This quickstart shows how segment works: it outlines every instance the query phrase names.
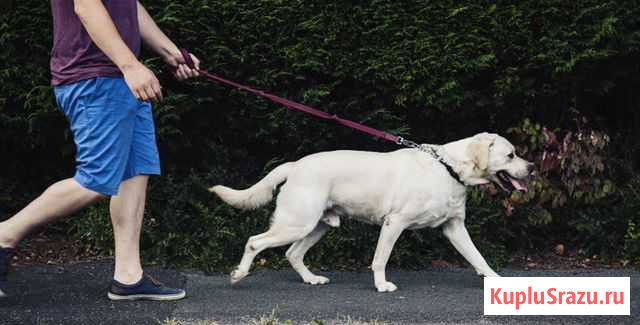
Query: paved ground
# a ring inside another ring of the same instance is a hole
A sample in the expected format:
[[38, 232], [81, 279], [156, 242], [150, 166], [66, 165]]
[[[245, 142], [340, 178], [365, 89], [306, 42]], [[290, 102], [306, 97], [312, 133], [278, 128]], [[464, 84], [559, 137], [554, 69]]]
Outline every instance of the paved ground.
[[[374, 290], [370, 273], [334, 272], [321, 274], [331, 277], [332, 283], [325, 286], [311, 286], [300, 283], [294, 271], [258, 271], [236, 286], [230, 286], [226, 275], [207, 276], [196, 272], [182, 272], [151, 268], [147, 271], [170, 285], [187, 287], [188, 299], [175, 303], [133, 302], [111, 302], [106, 299], [107, 280], [111, 272], [111, 263], [99, 262], [60, 267], [39, 266], [20, 269], [11, 278], [12, 297], [0, 300], [0, 324], [157, 324], [166, 319], [186, 321], [215, 320], [222, 324], [245, 324], [275, 311], [279, 320], [291, 320], [295, 325], [321, 319], [326, 323], [343, 323], [346, 316], [365, 321], [375, 320], [406, 324], [457, 323], [509, 324], [516, 323], [609, 324], [640, 324], [640, 302], [632, 298], [631, 317], [612, 316], [554, 317], [511, 317], [483, 316], [482, 299], [483, 280], [467, 269], [435, 269], [418, 272], [391, 270], [387, 276], [398, 285], [400, 290], [390, 294], [379, 294]], [[501, 274], [509, 276], [631, 276], [632, 296], [640, 289], [640, 272], [628, 270], [529, 271], [502, 270]]]

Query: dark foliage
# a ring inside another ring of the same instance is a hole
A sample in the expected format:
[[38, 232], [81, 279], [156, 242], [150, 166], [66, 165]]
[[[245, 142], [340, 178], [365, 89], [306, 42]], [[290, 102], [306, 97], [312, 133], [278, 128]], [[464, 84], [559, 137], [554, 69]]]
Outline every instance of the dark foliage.
[[[634, 1], [441, 1], [306, 1], [152, 0], [143, 2], [170, 37], [202, 58], [204, 67], [215, 73], [420, 142], [441, 143], [485, 131], [500, 132], [518, 145], [524, 155], [538, 163], [539, 171], [530, 194], [508, 198], [472, 190], [467, 224], [480, 249], [494, 261], [504, 261], [513, 251], [546, 251], [559, 242], [603, 256], [636, 260], [640, 251], [638, 177], [632, 172], [640, 167], [639, 125], [640, 81], [640, 4]], [[267, 228], [270, 209], [243, 213], [224, 206], [204, 189], [219, 182], [237, 187], [248, 186], [279, 162], [297, 159], [308, 153], [335, 149], [392, 150], [396, 147], [350, 130], [278, 106], [248, 94], [200, 80], [181, 84], [171, 78], [158, 59], [146, 53], [146, 63], [157, 71], [166, 92], [166, 100], [154, 108], [165, 176], [152, 182], [143, 242], [148, 259], [213, 269], [236, 263], [246, 238]], [[48, 59], [52, 36], [48, 1], [3, 1], [0, 17], [0, 216], [9, 216], [54, 181], [72, 175], [74, 148], [65, 119], [57, 110], [49, 84]], [[333, 232], [308, 256], [312, 263], [323, 261], [323, 265], [366, 265], [371, 258], [377, 233], [373, 227], [350, 222]], [[393, 255], [393, 264], [418, 268], [453, 251], [437, 231], [423, 230], [405, 233]], [[72, 233], [86, 238], [86, 243], [107, 250], [112, 246], [106, 207], [97, 205], [66, 225]], [[271, 265], [279, 265], [282, 250], [263, 254]]]

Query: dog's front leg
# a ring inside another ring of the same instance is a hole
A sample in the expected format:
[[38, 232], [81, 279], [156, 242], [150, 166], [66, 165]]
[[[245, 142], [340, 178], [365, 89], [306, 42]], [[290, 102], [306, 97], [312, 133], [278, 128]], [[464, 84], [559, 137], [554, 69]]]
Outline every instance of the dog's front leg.
[[473, 243], [464, 225], [464, 219], [455, 217], [443, 225], [443, 232], [457, 250], [475, 269], [478, 275], [490, 277], [499, 277], [499, 275], [494, 272], [482, 256]]
[[397, 290], [397, 287], [391, 282], [386, 281], [385, 269], [393, 247], [402, 232], [406, 228], [406, 224], [400, 219], [402, 219], [400, 215], [388, 215], [383, 223], [379, 239], [372, 264], [372, 269], [374, 273], [374, 281], [378, 292], [391, 292]]

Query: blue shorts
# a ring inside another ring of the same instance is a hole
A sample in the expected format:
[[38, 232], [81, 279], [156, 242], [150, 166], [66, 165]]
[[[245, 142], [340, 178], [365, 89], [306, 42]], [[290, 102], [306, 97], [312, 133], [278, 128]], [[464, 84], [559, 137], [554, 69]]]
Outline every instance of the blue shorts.
[[134, 96], [122, 78], [99, 77], [55, 87], [54, 92], [59, 106], [68, 119], [76, 147], [76, 171], [74, 179], [83, 186], [93, 191], [110, 196], [117, 194], [120, 182], [139, 175], [159, 175], [161, 171], [151, 105], [147, 102], [138, 101]]

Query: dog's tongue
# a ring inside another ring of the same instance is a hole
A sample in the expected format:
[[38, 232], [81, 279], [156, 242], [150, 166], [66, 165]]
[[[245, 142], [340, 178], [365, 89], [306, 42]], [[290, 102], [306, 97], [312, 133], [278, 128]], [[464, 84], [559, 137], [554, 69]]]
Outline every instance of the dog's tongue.
[[526, 192], [524, 193], [528, 192], [528, 188], [522, 183], [519, 180], [509, 177], [509, 179], [511, 183], [515, 188], [516, 190]]

